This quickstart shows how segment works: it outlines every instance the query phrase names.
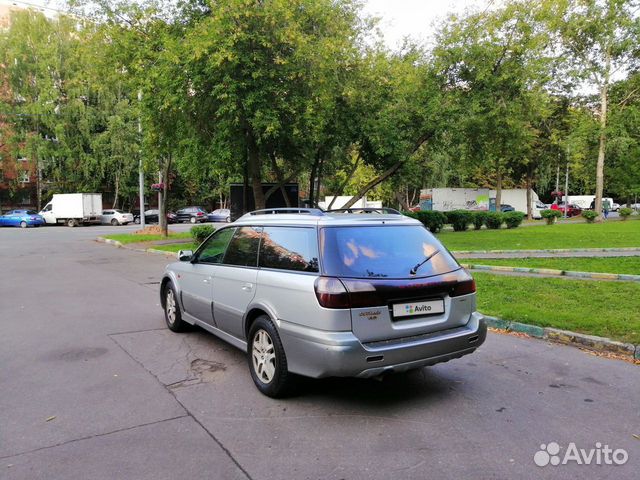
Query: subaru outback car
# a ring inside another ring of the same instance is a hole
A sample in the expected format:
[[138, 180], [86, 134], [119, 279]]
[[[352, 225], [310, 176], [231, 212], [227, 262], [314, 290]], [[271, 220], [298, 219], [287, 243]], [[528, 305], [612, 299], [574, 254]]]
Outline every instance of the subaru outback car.
[[194, 251], [180, 251], [178, 262], [168, 265], [161, 282], [161, 302], [168, 327], [177, 333], [190, 325], [197, 325], [248, 353], [248, 364], [255, 385], [264, 394], [277, 398], [287, 392], [296, 374], [316, 378], [332, 376], [353, 377], [373, 377], [392, 372], [400, 372], [454, 359], [473, 352], [484, 342], [487, 333], [484, 317], [476, 311], [475, 282], [442, 245], [420, 222], [397, 213], [340, 213], [309, 209], [274, 209], [253, 212], [214, 232]]

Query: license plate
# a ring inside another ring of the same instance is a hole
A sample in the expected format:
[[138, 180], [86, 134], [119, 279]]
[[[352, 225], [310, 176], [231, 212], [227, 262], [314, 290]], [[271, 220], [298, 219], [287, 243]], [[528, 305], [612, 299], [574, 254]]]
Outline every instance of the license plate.
[[431, 315], [444, 313], [444, 301], [441, 299], [432, 300], [395, 304], [393, 306], [393, 317], [395, 318], [419, 316]]

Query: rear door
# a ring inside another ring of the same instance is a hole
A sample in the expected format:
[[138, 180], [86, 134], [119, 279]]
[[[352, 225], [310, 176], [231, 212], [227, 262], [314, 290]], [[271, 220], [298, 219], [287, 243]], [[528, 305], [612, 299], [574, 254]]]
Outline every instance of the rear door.
[[258, 253], [262, 227], [238, 227], [235, 232], [226, 251], [222, 264], [217, 268], [214, 280], [214, 313], [217, 327], [238, 338], [244, 338], [242, 324], [244, 315], [248, 306], [254, 297], [256, 292], [257, 269]]

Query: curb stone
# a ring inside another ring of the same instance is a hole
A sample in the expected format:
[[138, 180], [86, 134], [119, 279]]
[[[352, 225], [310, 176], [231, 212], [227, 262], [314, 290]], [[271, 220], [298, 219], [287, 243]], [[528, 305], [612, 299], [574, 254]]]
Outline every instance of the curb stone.
[[528, 273], [555, 276], [563, 276], [577, 278], [586, 278], [602, 280], [614, 280], [640, 282], [640, 275], [620, 274], [593, 272], [582, 272], [561, 270], [541, 268], [515, 267], [503, 266], [499, 265], [497, 266], [476, 264], [462, 263], [463, 267], [470, 270], [483, 271], [509, 272], [520, 273]]
[[608, 338], [584, 334], [548, 327], [545, 328], [533, 325], [510, 321], [490, 316], [485, 316], [485, 321], [489, 327], [500, 330], [524, 333], [536, 338], [540, 338], [546, 340], [556, 343], [583, 348], [598, 352], [602, 352], [613, 353], [625, 356], [631, 359], [640, 360], [640, 345], [636, 345], [612, 340]]
[[127, 247], [126, 245], [118, 241], [104, 238], [102, 237], [97, 237], [96, 241], [100, 243], [104, 243], [115, 246], [119, 248], [122, 248], [130, 250], [135, 251], [146, 253], [159, 254], [165, 255], [171, 257], [175, 257], [176, 255], [175, 253], [151, 248], [144, 249]]
[[103, 237], [97, 237], [96, 240], [97, 242], [102, 243], [113, 245], [119, 248], [123, 248], [125, 246], [120, 242], [115, 240], [107, 239]]

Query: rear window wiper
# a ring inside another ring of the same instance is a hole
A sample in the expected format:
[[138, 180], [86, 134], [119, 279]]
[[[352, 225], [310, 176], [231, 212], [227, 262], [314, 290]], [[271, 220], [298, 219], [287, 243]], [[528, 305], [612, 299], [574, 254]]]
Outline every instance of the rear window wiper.
[[440, 250], [436, 250], [425, 258], [425, 259], [414, 266], [410, 271], [410, 275], [415, 275], [420, 267], [426, 263], [433, 257], [440, 252]]

